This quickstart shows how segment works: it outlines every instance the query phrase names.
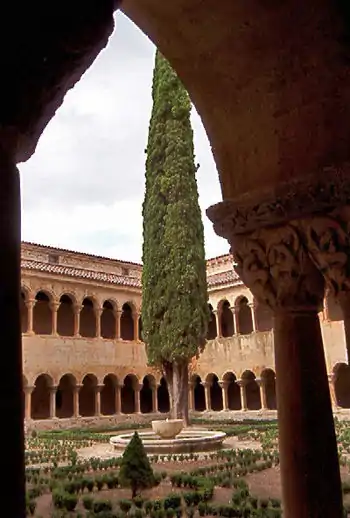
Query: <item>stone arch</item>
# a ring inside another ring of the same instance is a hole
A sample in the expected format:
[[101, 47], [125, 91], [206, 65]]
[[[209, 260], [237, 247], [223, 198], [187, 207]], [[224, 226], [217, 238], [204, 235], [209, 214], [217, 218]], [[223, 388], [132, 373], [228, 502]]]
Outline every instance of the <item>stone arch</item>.
[[79, 392], [79, 412], [82, 417], [90, 417], [95, 415], [96, 399], [96, 389], [98, 382], [97, 377], [93, 374], [88, 374], [83, 377], [82, 385]]
[[275, 410], [277, 409], [276, 395], [276, 391], [275, 372], [269, 368], [265, 368], [261, 373], [261, 379], [263, 383], [266, 397], [266, 404], [268, 409]]
[[35, 298], [35, 304], [33, 308], [33, 330], [35, 334], [42, 335], [48, 335], [52, 334], [52, 310], [51, 305], [52, 301], [52, 297], [47, 291], [41, 290], [36, 293]]
[[21, 321], [21, 332], [25, 334], [28, 330], [28, 309], [26, 303], [28, 299], [27, 300], [27, 295], [25, 290], [21, 289], [20, 307]]
[[253, 332], [253, 321], [251, 308], [250, 308], [248, 299], [244, 296], [239, 296], [235, 303], [235, 309], [237, 313], [238, 332], [244, 335], [249, 334]]
[[201, 412], [206, 410], [205, 390], [200, 376], [195, 374], [192, 377], [191, 381], [193, 385], [194, 410], [197, 411]]
[[134, 374], [128, 374], [124, 379], [123, 385], [121, 391], [121, 410], [123, 414], [130, 414], [135, 413], [136, 409], [136, 394], [139, 382], [137, 378]]
[[148, 374], [143, 378], [142, 385], [140, 392], [140, 409], [141, 413], [151, 413], [154, 411], [153, 404], [153, 393], [156, 389], [156, 385], [155, 381], [154, 376]]
[[210, 395], [210, 402], [211, 410], [215, 411], [219, 411], [223, 410], [223, 401], [222, 390], [219, 384], [219, 379], [217, 375], [213, 373], [209, 373], [206, 378], [206, 383], [210, 384], [209, 385]]
[[96, 309], [94, 300], [90, 297], [85, 297], [82, 303], [82, 307], [80, 313], [80, 329], [79, 333], [82, 337], [91, 338], [96, 337]]
[[217, 327], [216, 318], [211, 304], [208, 304], [209, 310], [209, 318], [207, 336], [207, 340], [212, 340], [216, 338], [217, 336]]
[[223, 381], [226, 385], [227, 395], [227, 405], [229, 410], [241, 410], [241, 404], [240, 389], [237, 383], [236, 384], [237, 378], [233, 372], [226, 372], [223, 376]]
[[135, 339], [134, 334], [134, 330], [133, 309], [131, 303], [125, 302], [122, 307], [122, 313], [120, 319], [120, 335], [122, 340], [131, 341]]
[[220, 321], [221, 333], [222, 337], [229, 337], [233, 336], [235, 332], [234, 325], [234, 321], [233, 314], [230, 308], [230, 304], [228, 300], [219, 301], [218, 310]]
[[263, 332], [270, 331], [273, 327], [273, 313], [271, 309], [266, 305], [255, 302], [255, 315], [256, 321], [257, 331]]
[[158, 408], [159, 412], [164, 413], [168, 413], [170, 410], [170, 399], [167, 381], [164, 377], [161, 377], [159, 385], [157, 388], [157, 396]]
[[258, 383], [257, 383], [255, 374], [251, 370], [246, 370], [242, 375], [242, 380], [244, 380], [245, 384], [246, 397], [247, 407], [248, 410], [257, 410], [261, 409], [261, 405], [260, 390]]
[[344, 318], [342, 309], [340, 305], [339, 300], [333, 293], [329, 292], [328, 292], [326, 296], [326, 302], [328, 310], [328, 317], [330, 321], [342, 321]]
[[345, 363], [339, 363], [333, 367], [334, 379], [334, 387], [337, 403], [338, 406], [344, 408], [350, 408], [350, 366]]
[[113, 415], [117, 413], [120, 409], [117, 408], [117, 402], [118, 378], [113, 374], [107, 374], [104, 378], [103, 383], [103, 387], [101, 391], [101, 413], [104, 415]]
[[101, 337], [107, 339], [115, 339], [116, 335], [116, 313], [114, 303], [110, 300], [105, 300], [102, 307], [101, 320]]
[[71, 373], [67, 373], [60, 378], [56, 393], [56, 416], [60, 418], [71, 418], [74, 414], [74, 392], [76, 389], [77, 382], [75, 377]]
[[31, 396], [31, 417], [35, 420], [46, 419], [50, 419], [50, 392], [53, 385], [53, 381], [51, 377], [47, 374], [43, 373], [38, 376], [35, 381], [34, 385], [34, 389]]
[[62, 294], [59, 301], [59, 305], [57, 313], [57, 333], [61, 336], [74, 336], [75, 320], [75, 301], [70, 294]]

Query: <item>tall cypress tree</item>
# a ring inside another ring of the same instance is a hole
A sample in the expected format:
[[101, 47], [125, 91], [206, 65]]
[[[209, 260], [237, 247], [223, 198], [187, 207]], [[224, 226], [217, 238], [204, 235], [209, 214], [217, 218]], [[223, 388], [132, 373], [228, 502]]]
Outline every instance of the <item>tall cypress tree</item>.
[[172, 414], [174, 418], [182, 416], [188, 423], [188, 365], [191, 358], [198, 355], [204, 347], [209, 316], [203, 227], [198, 199], [196, 176], [197, 167], [194, 159], [193, 134], [190, 120], [191, 104], [188, 94], [167, 60], [157, 51], [155, 61], [152, 90], [153, 106], [149, 129], [146, 166], [146, 187], [143, 211], [142, 327], [149, 363], [162, 369], [168, 384], [170, 394]]

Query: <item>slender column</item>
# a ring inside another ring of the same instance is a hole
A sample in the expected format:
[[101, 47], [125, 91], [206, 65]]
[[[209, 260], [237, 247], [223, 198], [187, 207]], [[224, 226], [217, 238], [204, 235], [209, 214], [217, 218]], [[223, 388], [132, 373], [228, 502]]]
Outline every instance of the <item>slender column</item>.
[[194, 389], [195, 386], [196, 385], [192, 382], [189, 383], [189, 388], [188, 392], [189, 398], [188, 405], [189, 403], [189, 411], [194, 411], [195, 409]]
[[267, 410], [268, 408], [267, 404], [266, 389], [266, 383], [264, 378], [257, 378], [256, 381], [259, 387], [260, 392], [261, 408], [263, 410]]
[[233, 314], [235, 335], [236, 334], [240, 334], [239, 323], [239, 307], [235, 306], [231, 307], [230, 308]]
[[21, 272], [21, 218], [20, 185], [19, 173], [10, 154], [11, 146], [9, 142], [0, 142], [0, 247], [2, 252], [0, 274], [0, 328], [6, 348], [6, 363], [2, 371], [2, 384], [3, 390], [0, 399], [0, 415], [6, 418], [6, 424], [3, 428], [3, 442], [7, 454], [3, 456], [2, 465], [3, 472], [7, 474], [2, 481], [2, 494], [6, 496], [8, 508], [12, 517], [25, 518], [24, 434], [22, 370], [23, 366], [21, 334], [20, 294], [21, 286], [20, 282]]
[[26, 306], [28, 314], [27, 327], [27, 333], [28, 335], [32, 335], [34, 334], [33, 327], [33, 310], [35, 302], [35, 300], [34, 299], [30, 299], [26, 301]]
[[56, 400], [57, 386], [53, 386], [51, 387], [50, 388], [50, 418], [52, 419], [56, 417]]
[[140, 406], [140, 392], [142, 388], [142, 384], [137, 384], [134, 390], [135, 404], [135, 413], [141, 413]]
[[328, 322], [330, 320], [329, 313], [329, 297], [330, 289], [327, 287], [325, 292], [324, 303], [323, 316], [324, 314], [324, 321]]
[[240, 380], [236, 380], [236, 382], [240, 388], [241, 408], [242, 411], [247, 411], [247, 406], [246, 387], [247, 381], [243, 379], [238, 379]]
[[26, 386], [25, 388], [24, 386], [25, 402], [25, 418], [26, 420], [30, 420], [31, 418], [31, 399], [32, 393], [34, 389], [34, 386]]
[[76, 385], [73, 390], [73, 416], [76, 418], [80, 416], [79, 403], [79, 393], [82, 386], [83, 385]]
[[53, 335], [57, 335], [57, 314], [59, 306], [59, 303], [55, 302], [52, 302], [50, 305], [51, 312], [52, 318], [52, 330], [51, 334]]
[[139, 318], [140, 314], [138, 312], [134, 312], [136, 313], [133, 313], [133, 325], [134, 341], [139, 341]]
[[152, 387], [152, 410], [155, 414], [156, 413], [159, 411], [158, 408], [158, 403], [157, 390], [157, 386], [153, 386], [155, 387]]
[[96, 323], [96, 338], [101, 338], [101, 316], [103, 309], [99, 307], [100, 308], [96, 308], [94, 312], [95, 313]]
[[80, 305], [74, 305], [74, 337], [80, 337], [80, 312], [82, 308], [82, 306]]
[[334, 373], [328, 375], [329, 385], [331, 400], [333, 409], [336, 410], [338, 407], [338, 403], [335, 388], [335, 377]]
[[121, 321], [122, 311], [118, 310], [115, 312], [116, 330], [115, 332], [116, 340], [120, 340], [121, 336]]
[[256, 305], [253, 301], [252, 303], [249, 303], [249, 308], [250, 306], [252, 316], [253, 332], [256, 332], [258, 328], [256, 314]]
[[223, 381], [225, 380], [221, 381], [220, 380], [219, 384], [222, 390], [223, 405], [223, 409], [224, 411], [228, 411], [229, 410], [228, 397], [228, 385], [227, 381]]
[[204, 385], [205, 393], [205, 398], [206, 410], [209, 411], [211, 410], [211, 396], [210, 392], [211, 384], [208, 382], [204, 382], [203, 385]]
[[117, 384], [115, 388], [115, 412], [116, 414], [120, 414], [121, 412], [121, 385]]
[[105, 385], [97, 385], [95, 388], [95, 416], [100, 416], [101, 414], [101, 392], [104, 386]]
[[[314, 266], [305, 250], [309, 244], [305, 234], [310, 234], [313, 240], [316, 232], [307, 225], [303, 228], [304, 222], [299, 222], [279, 228], [257, 230], [249, 235], [235, 236], [230, 243], [235, 252], [236, 270], [260, 304], [267, 304], [274, 310], [274, 338], [280, 457], [284, 518], [299, 518], [342, 517], [342, 495], [337, 448], [327, 374], [318, 312], [322, 306], [324, 294], [324, 283], [321, 273]], [[328, 254], [330, 249], [329, 244], [325, 247]], [[323, 464], [320, 470], [320, 458]]]
[[217, 333], [217, 338], [222, 337], [222, 332], [221, 319], [220, 314], [218, 310], [213, 310], [213, 313], [215, 317]]

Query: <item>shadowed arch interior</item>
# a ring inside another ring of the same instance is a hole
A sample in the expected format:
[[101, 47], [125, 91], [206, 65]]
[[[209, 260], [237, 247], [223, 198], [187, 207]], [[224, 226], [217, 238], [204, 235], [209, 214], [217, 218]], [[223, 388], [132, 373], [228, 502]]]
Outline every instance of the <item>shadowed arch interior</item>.
[[114, 308], [112, 303], [108, 299], [103, 303], [103, 307], [101, 315], [101, 334], [102, 338], [109, 339], [115, 339], [116, 335], [116, 318]]
[[56, 393], [56, 416], [60, 418], [69, 418], [73, 416], [74, 412], [74, 392], [76, 385], [76, 381], [75, 377], [71, 374], [66, 374], [62, 376], [59, 382]]
[[68, 294], [63, 294], [60, 298], [60, 302], [57, 313], [57, 333], [61, 336], [74, 336], [74, 323], [75, 319], [74, 312], [74, 306], [72, 298]]
[[113, 415], [121, 411], [117, 406], [117, 396], [118, 384], [118, 380], [116, 376], [112, 374], [105, 375], [103, 382], [103, 387], [101, 391], [101, 413], [104, 415]]
[[253, 332], [253, 324], [252, 313], [247, 297], [240, 297], [236, 304], [237, 317], [238, 325], [238, 332], [241, 334], [249, 334]]
[[131, 306], [127, 303], [123, 303], [120, 325], [120, 331], [121, 339], [124, 340], [130, 341], [134, 340], [134, 329], [133, 314]]
[[212, 340], [216, 338], [217, 336], [217, 327], [215, 314], [214, 314], [212, 305], [208, 303], [209, 311], [209, 315], [210, 313], [209, 319], [207, 335], [207, 340]]
[[130, 414], [135, 413], [136, 409], [136, 386], [138, 385], [138, 381], [135, 375], [129, 373], [124, 379], [124, 383], [122, 387], [121, 394], [121, 405], [123, 414]]
[[48, 419], [50, 416], [50, 389], [52, 386], [52, 379], [47, 374], [42, 374], [37, 377], [34, 385], [34, 389], [32, 393], [31, 400], [31, 416], [33, 420]]
[[95, 311], [94, 304], [91, 298], [87, 297], [83, 300], [82, 307], [80, 313], [80, 336], [88, 338], [94, 338], [96, 335], [96, 316]]
[[234, 321], [232, 312], [230, 308], [230, 304], [229, 301], [225, 300], [221, 302], [220, 307], [220, 315], [221, 333], [223, 337], [229, 337], [233, 336], [235, 331], [234, 326]]
[[50, 305], [50, 299], [48, 295], [43, 291], [39, 291], [35, 297], [35, 303], [33, 309], [33, 330], [35, 334], [42, 335], [48, 335], [52, 334], [52, 311]]
[[195, 411], [197, 411], [201, 412], [206, 410], [205, 391], [201, 378], [197, 374], [192, 377], [193, 388], [194, 394], [194, 407]]
[[159, 412], [164, 413], [168, 413], [170, 410], [170, 400], [167, 382], [166, 381], [164, 377], [160, 378], [160, 383], [157, 389], [157, 394], [158, 408]]
[[95, 415], [96, 403], [96, 398], [97, 378], [92, 374], [87, 374], [83, 379], [81, 387], [79, 393], [79, 407], [80, 415], [84, 417], [90, 417]]

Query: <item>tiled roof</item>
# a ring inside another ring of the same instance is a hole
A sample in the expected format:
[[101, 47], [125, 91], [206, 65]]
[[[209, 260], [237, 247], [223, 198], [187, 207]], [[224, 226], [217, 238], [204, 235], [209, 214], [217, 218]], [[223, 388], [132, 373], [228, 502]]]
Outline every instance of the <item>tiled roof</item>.
[[100, 272], [72, 267], [69, 266], [57, 265], [36, 261], [22, 259], [21, 264], [21, 269], [36, 271], [57, 275], [61, 275], [88, 280], [93, 280], [121, 286], [125, 286], [141, 288], [141, 283], [139, 279], [129, 276], [118, 275], [110, 273]]
[[[109, 273], [83, 269], [64, 265], [58, 265], [46, 263], [38, 261], [22, 259], [21, 264], [22, 269], [57, 275], [61, 275], [79, 279], [83, 279], [102, 282], [115, 285], [133, 287], [141, 289], [141, 281], [135, 277], [119, 275]], [[222, 272], [208, 276], [208, 288], [218, 286], [224, 284], [240, 284], [241, 282], [238, 276], [233, 270]]]

